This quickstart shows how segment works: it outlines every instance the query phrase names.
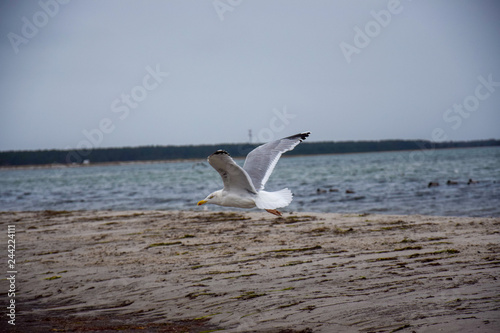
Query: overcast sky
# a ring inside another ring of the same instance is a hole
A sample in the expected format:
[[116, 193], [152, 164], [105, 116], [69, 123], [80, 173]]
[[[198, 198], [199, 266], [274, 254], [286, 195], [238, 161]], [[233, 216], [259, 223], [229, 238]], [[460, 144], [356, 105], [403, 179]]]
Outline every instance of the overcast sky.
[[0, 8], [0, 150], [107, 147], [151, 145], [207, 144], [248, 141], [250, 128], [255, 143], [308, 130], [312, 131], [310, 141], [399, 139], [460, 140], [500, 138], [500, 4], [496, 1], [394, 1], [233, 0], [123, 1], [42, 0], [38, 1], [2, 1]]

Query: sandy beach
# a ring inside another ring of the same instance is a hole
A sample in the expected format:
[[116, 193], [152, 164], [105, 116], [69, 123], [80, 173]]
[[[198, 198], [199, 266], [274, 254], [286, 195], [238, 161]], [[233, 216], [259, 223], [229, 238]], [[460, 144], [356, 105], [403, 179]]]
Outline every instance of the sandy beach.
[[[7, 263], [7, 225], [15, 225], [16, 255], [15, 297], [8, 297], [9, 281], [2, 278], [0, 300], [5, 313], [0, 324], [1, 331], [36, 332], [283, 332], [500, 332], [500, 218], [476, 218], [298, 213], [287, 213], [281, 218], [258, 212], [119, 211], [45, 211], [41, 212], [0, 212], [2, 249]], [[9, 325], [6, 306], [11, 299], [15, 299], [16, 309], [15, 326]]]

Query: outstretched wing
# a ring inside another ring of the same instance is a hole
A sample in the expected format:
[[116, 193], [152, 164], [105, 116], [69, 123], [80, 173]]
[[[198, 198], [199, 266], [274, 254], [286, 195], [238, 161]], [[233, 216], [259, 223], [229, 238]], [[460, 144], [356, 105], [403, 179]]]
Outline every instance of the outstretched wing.
[[209, 156], [208, 159], [209, 164], [220, 174], [224, 185], [224, 190], [229, 191], [236, 192], [240, 191], [255, 194], [256, 191], [248, 174], [238, 165], [234, 161], [230, 156], [228, 152], [222, 150], [218, 150]]
[[292, 150], [292, 149], [309, 136], [310, 132], [304, 132], [298, 134], [274, 141], [267, 143], [256, 148], [247, 155], [243, 168], [249, 175], [256, 190], [259, 191], [263, 189], [282, 153]]

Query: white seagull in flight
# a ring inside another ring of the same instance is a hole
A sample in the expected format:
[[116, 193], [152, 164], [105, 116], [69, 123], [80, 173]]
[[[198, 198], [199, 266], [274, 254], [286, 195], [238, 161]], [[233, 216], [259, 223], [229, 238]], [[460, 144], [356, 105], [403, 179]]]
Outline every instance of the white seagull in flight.
[[250, 208], [257, 207], [277, 216], [283, 215], [275, 209], [288, 206], [292, 200], [293, 194], [288, 188], [273, 192], [268, 192], [263, 190], [265, 185], [278, 161], [282, 153], [291, 150], [309, 136], [310, 132], [304, 132], [298, 134], [264, 144], [251, 151], [247, 156], [242, 168], [231, 158], [228, 152], [222, 150], [218, 150], [208, 157], [208, 162], [222, 177], [224, 188], [214, 192], [209, 195], [203, 200], [199, 201], [198, 205], [209, 203], [223, 206], [245, 208]]

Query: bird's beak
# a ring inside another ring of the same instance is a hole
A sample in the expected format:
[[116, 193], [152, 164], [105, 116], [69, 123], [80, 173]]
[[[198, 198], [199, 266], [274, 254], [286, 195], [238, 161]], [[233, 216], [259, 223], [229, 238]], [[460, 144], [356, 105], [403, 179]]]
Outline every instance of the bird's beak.
[[198, 202], [197, 205], [199, 206], [207, 203], [209, 201], [205, 200], [202, 200]]

